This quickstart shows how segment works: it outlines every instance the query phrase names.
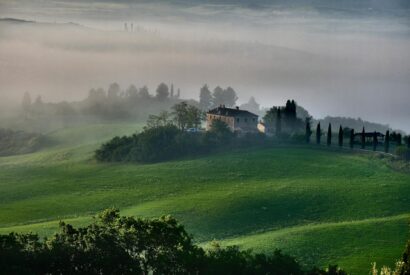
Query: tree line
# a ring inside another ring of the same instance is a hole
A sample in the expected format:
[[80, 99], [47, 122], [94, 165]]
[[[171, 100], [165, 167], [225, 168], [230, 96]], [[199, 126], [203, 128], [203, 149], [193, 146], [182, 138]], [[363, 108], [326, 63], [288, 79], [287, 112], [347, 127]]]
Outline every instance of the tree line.
[[[383, 151], [386, 153], [390, 153], [390, 147], [392, 144], [396, 146], [395, 150], [395, 154], [402, 159], [410, 161], [410, 136], [403, 137], [401, 133], [386, 131], [384, 135], [376, 131], [368, 133], [365, 130], [365, 126], [360, 133], [355, 133], [355, 129], [344, 128], [340, 124], [337, 137], [337, 144], [339, 147], [343, 147], [346, 136], [348, 136], [348, 145], [352, 150], [358, 144], [362, 150], [366, 149], [370, 144], [372, 151], [377, 151], [379, 145], [383, 145]], [[311, 119], [307, 117], [305, 131], [306, 142], [310, 143], [312, 133], [311, 126]], [[319, 122], [316, 127], [316, 144], [320, 145], [322, 143], [321, 138], [325, 135], [321, 127], [321, 123]], [[331, 146], [333, 137], [332, 124], [329, 122], [326, 137], [326, 142], [327, 146]], [[357, 141], [357, 137], [359, 137], [360, 141]]]

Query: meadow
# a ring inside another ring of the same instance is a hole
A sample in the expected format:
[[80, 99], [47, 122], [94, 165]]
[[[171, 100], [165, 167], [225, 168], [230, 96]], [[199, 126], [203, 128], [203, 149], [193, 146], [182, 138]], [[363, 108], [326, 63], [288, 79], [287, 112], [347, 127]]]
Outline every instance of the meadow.
[[392, 170], [386, 160], [369, 153], [329, 150], [312, 146], [274, 146], [267, 148], [251, 148], [190, 159], [185, 159], [155, 164], [99, 163], [93, 159], [93, 152], [103, 142], [116, 135], [130, 134], [142, 128], [139, 124], [102, 124], [59, 130], [47, 134], [47, 138], [54, 142], [49, 147], [35, 153], [0, 158], [0, 233], [33, 231], [45, 237], [57, 230], [59, 219], [76, 225], [87, 224], [93, 214], [108, 207], [118, 207], [123, 215], [152, 217], [170, 214], [179, 219], [194, 236], [195, 240], [205, 246], [214, 239], [225, 245], [238, 245], [242, 248], [271, 253], [276, 247], [295, 257], [307, 266], [332, 264], [337, 263], [353, 274], [367, 274], [372, 262], [391, 265], [400, 257], [409, 234], [408, 223], [410, 219], [410, 173]]

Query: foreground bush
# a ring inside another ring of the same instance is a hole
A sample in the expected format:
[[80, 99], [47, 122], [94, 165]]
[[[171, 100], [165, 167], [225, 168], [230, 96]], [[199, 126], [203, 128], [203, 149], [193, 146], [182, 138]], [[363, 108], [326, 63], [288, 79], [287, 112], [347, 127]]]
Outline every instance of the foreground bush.
[[314, 275], [325, 274], [347, 274], [335, 267], [331, 267], [327, 270], [314, 269], [308, 272], [304, 271], [294, 258], [277, 251], [272, 255], [254, 254], [250, 251], [241, 251], [236, 247], [229, 247], [225, 248], [215, 245], [209, 250], [205, 250], [195, 245], [191, 237], [179, 223], [173, 218], [168, 216], [157, 219], [136, 219], [132, 217], [121, 217], [118, 211], [110, 209], [103, 212], [97, 216], [91, 225], [81, 228], [75, 228], [68, 224], [60, 222], [60, 231], [48, 239], [40, 240], [38, 236], [33, 234], [18, 234], [0, 235], [0, 273], [5, 274], [295, 274], [310, 274]]

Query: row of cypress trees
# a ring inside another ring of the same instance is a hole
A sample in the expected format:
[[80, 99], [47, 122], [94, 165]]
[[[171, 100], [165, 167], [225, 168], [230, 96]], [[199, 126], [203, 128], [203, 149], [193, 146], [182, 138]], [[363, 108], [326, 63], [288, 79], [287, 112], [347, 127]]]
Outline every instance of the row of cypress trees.
[[[385, 135], [384, 146], [384, 150], [387, 154], [389, 152], [391, 139], [391, 135], [389, 130], [387, 130]], [[310, 119], [306, 119], [306, 142], [310, 144], [310, 138], [312, 134], [311, 125]], [[338, 146], [343, 148], [344, 138], [344, 132], [341, 124], [339, 128], [338, 139]], [[320, 123], [318, 123], [316, 129], [316, 144], [321, 144], [322, 132]], [[327, 146], [331, 146], [332, 142], [332, 126], [329, 122], [327, 134], [327, 140], [326, 142]], [[366, 149], [366, 134], [364, 126], [362, 132], [360, 136], [361, 139], [360, 143], [361, 149]], [[378, 139], [378, 135], [376, 131], [372, 135], [372, 141], [373, 151], [376, 151], [379, 143]], [[351, 129], [350, 132], [349, 143], [349, 147], [354, 149], [355, 133], [354, 129]], [[395, 140], [398, 146], [402, 145], [402, 134], [395, 134]], [[410, 148], [410, 135], [406, 141], [407, 147]]]

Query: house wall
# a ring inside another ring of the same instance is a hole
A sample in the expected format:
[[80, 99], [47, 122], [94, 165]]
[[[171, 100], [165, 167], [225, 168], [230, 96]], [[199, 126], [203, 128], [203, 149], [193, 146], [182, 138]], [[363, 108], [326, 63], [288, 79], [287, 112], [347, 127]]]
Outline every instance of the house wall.
[[236, 131], [240, 130], [244, 132], [256, 132], [258, 131], [257, 124], [258, 126], [258, 121], [257, 117], [247, 116], [236, 116], [234, 122], [234, 128]]

